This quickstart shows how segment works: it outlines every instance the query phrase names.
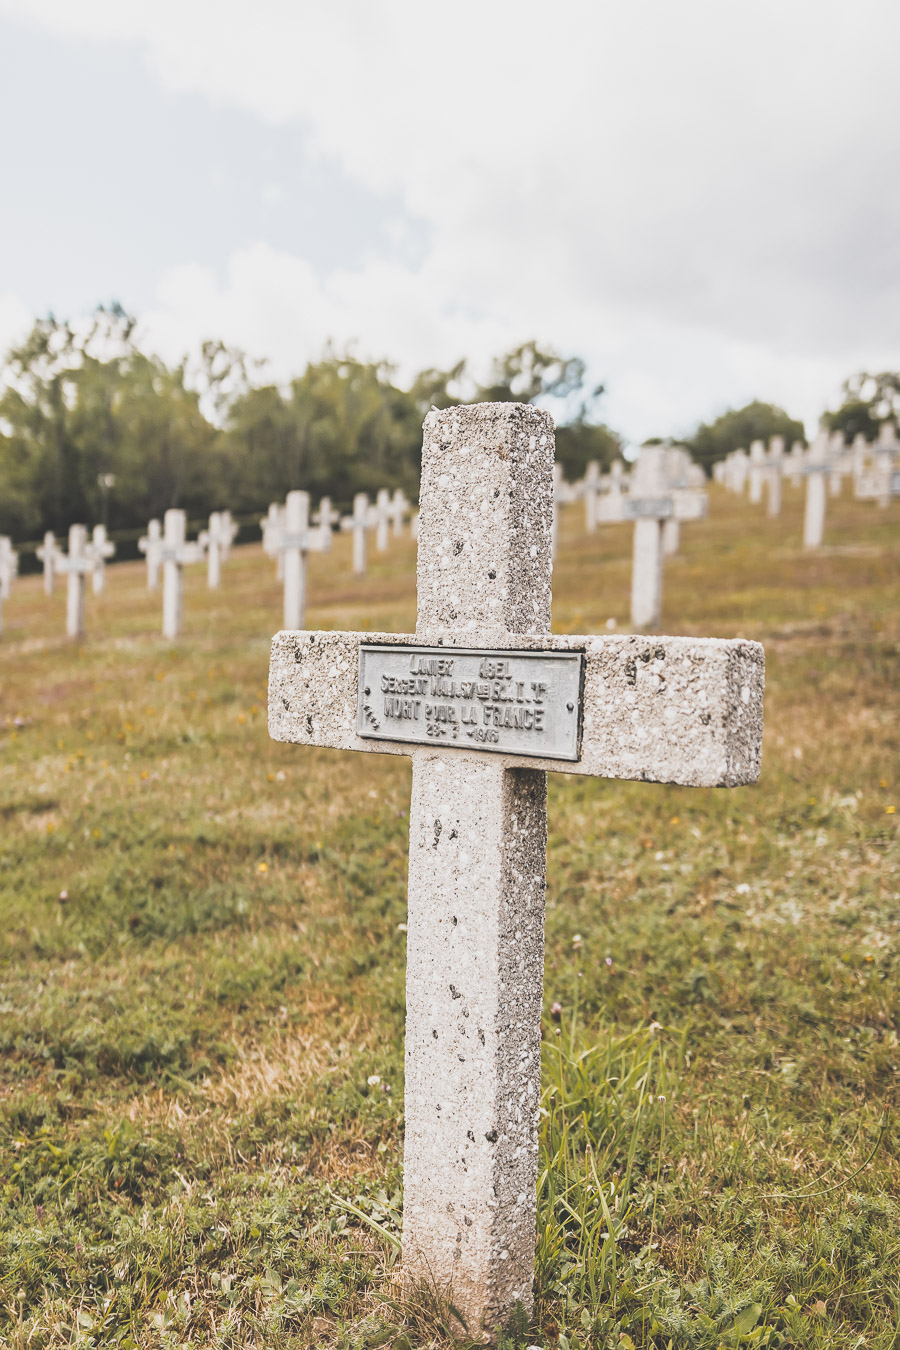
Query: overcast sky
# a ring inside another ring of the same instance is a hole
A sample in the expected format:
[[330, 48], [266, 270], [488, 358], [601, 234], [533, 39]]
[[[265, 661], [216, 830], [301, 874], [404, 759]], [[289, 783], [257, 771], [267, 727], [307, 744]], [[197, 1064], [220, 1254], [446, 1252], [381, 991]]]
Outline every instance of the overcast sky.
[[587, 358], [592, 378], [607, 385], [603, 415], [630, 439], [689, 432], [696, 423], [756, 396], [781, 403], [812, 428], [844, 377], [861, 368], [900, 369], [900, 2], [892, 0], [599, 0], [555, 6], [530, 0], [458, 0], [453, 6], [376, 0], [0, 0], [0, 111], [5, 138], [0, 171], [0, 343], [4, 347], [38, 313], [72, 317], [114, 298], [140, 316], [146, 345], [173, 359], [213, 335], [270, 360], [276, 378], [298, 370], [331, 339], [366, 356], [391, 358], [403, 373], [468, 356], [476, 363], [531, 337]]

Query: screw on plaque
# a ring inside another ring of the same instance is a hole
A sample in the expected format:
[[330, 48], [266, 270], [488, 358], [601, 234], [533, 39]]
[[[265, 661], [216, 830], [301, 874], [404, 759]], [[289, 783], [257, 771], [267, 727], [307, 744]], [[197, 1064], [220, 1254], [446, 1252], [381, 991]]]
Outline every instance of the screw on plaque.
[[572, 702], [568, 702], [566, 706], [567, 706], [567, 710], [570, 712], [574, 712], [574, 705]]

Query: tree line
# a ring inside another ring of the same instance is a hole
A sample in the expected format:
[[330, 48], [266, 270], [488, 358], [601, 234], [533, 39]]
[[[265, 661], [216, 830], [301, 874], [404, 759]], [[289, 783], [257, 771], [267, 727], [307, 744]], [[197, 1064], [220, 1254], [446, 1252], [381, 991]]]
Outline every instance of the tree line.
[[297, 486], [348, 508], [355, 492], [400, 487], [414, 501], [418, 492], [423, 418], [429, 409], [471, 401], [558, 400], [570, 413], [558, 432], [557, 452], [568, 477], [579, 477], [591, 458], [607, 465], [622, 451], [621, 439], [596, 416], [603, 387], [585, 389], [585, 363], [527, 342], [494, 361], [486, 383], [470, 379], [464, 361], [449, 370], [427, 369], [403, 389], [388, 362], [366, 362], [330, 349], [285, 385], [262, 382], [244, 355], [218, 342], [204, 343], [197, 366], [169, 365], [138, 347], [135, 319], [118, 306], [98, 309], [89, 325], [79, 327], [49, 317], [36, 322], [26, 340], [6, 356], [0, 400], [0, 530], [18, 542], [38, 539], [46, 529], [63, 535], [72, 522], [105, 523], [111, 531], [140, 529], [171, 506], [182, 507], [195, 520], [225, 506], [237, 514], [259, 512]]
[[[242, 353], [214, 340], [204, 343], [197, 362], [170, 365], [138, 346], [135, 319], [117, 305], [99, 308], [87, 324], [75, 325], [49, 317], [37, 321], [26, 339], [5, 356], [0, 385], [0, 531], [20, 543], [39, 538], [47, 529], [63, 535], [71, 523], [104, 523], [113, 531], [139, 530], [171, 506], [183, 507], [194, 520], [226, 507], [236, 514], [260, 512], [298, 485], [347, 509], [355, 492], [401, 487], [411, 500], [417, 499], [423, 418], [430, 408], [479, 401], [550, 402], [557, 419], [557, 457], [569, 481], [580, 478], [592, 458], [605, 468], [622, 452], [623, 440], [597, 414], [604, 386], [587, 386], [585, 361], [528, 341], [495, 360], [484, 382], [474, 379], [463, 360], [449, 370], [426, 369], [403, 388], [389, 362], [366, 362], [331, 348], [287, 384], [268, 383]], [[732, 450], [779, 433], [789, 443], [804, 439], [804, 426], [776, 405], [755, 401], [700, 426], [683, 442], [706, 471]], [[900, 374], [861, 374], [846, 381], [842, 406], [821, 419], [828, 430], [842, 429], [848, 444], [859, 430], [873, 441], [883, 420], [900, 415]]]

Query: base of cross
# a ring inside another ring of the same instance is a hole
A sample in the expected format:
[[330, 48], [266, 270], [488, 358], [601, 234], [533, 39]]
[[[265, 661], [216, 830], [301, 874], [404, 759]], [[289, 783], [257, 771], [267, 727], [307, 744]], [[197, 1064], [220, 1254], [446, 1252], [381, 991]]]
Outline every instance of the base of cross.
[[731, 787], [754, 782], [760, 771], [764, 657], [757, 643], [678, 637], [550, 635], [553, 426], [548, 414], [517, 404], [487, 404], [431, 412], [425, 420], [418, 562], [417, 634], [284, 631], [272, 640], [268, 726], [273, 739], [300, 745], [410, 756], [413, 763], [409, 844], [403, 1274], [407, 1287], [423, 1281], [453, 1302], [473, 1339], [493, 1341], [520, 1303], [530, 1314], [535, 1244], [548, 771], [699, 786]]

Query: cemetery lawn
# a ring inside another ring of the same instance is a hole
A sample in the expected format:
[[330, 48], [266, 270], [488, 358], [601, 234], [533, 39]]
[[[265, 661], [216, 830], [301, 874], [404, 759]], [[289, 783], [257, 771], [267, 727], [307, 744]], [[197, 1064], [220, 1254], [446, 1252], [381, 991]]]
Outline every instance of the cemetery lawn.
[[[20, 578], [5, 608], [0, 668], [0, 1344], [12, 1347], [398, 1347], [464, 1345], [462, 1329], [429, 1294], [401, 1305], [394, 1282], [401, 1198], [407, 759], [298, 749], [269, 742], [265, 722], [268, 639], [280, 622], [280, 588], [258, 547], [236, 549], [212, 598], [199, 568], [186, 573], [185, 635], [173, 646], [158, 637], [162, 597], [146, 595], [141, 565], [111, 566], [104, 597], [87, 596], [87, 640], [76, 648], [64, 643], [64, 593], [45, 599], [39, 577]], [[829, 499], [824, 550], [800, 551], [801, 493], [787, 486], [781, 521], [712, 488], [711, 520], [683, 528], [683, 555], [666, 563], [664, 632], [761, 639], [768, 655], [763, 775], [757, 787], [724, 792], [550, 777], [544, 1079], [535, 1322], [510, 1329], [508, 1347], [867, 1347], [900, 1347], [900, 1063], [898, 985], [900, 918], [900, 508]], [[415, 610], [414, 547], [405, 540], [352, 579], [347, 537], [310, 561], [310, 627], [412, 630]], [[566, 510], [554, 583], [554, 631], [601, 633], [610, 617], [627, 629], [630, 529], [583, 534], [580, 506]]]

